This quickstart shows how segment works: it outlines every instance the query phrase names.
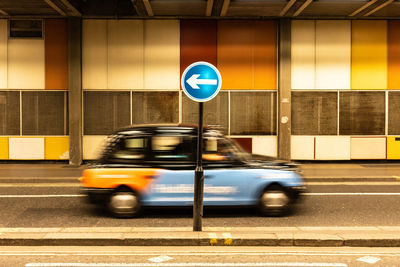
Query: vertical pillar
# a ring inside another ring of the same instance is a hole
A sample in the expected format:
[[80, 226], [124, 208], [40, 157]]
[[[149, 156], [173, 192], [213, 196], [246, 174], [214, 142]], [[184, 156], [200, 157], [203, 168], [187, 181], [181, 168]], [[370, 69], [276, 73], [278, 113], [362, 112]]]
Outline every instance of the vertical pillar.
[[69, 150], [70, 158], [69, 163], [76, 166], [81, 165], [82, 161], [82, 84], [81, 56], [82, 24], [81, 18], [71, 17], [68, 20], [68, 75], [69, 89], [68, 93], [69, 97], [69, 138], [70, 146]]
[[279, 76], [278, 99], [278, 158], [289, 160], [291, 157], [291, 19], [281, 19], [279, 25]]

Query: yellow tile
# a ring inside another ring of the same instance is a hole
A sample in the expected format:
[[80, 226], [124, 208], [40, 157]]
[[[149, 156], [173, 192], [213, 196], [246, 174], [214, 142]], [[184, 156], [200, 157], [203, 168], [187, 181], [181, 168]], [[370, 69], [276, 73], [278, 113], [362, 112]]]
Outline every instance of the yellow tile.
[[45, 137], [45, 159], [52, 160], [63, 160], [69, 159], [69, 137]]
[[387, 21], [378, 20], [360, 20], [352, 22], [352, 39], [351, 72], [351, 89], [387, 89]]
[[8, 137], [0, 137], [0, 160], [9, 159], [9, 146]]
[[387, 137], [387, 159], [400, 159], [400, 136], [396, 136], [398, 137]]

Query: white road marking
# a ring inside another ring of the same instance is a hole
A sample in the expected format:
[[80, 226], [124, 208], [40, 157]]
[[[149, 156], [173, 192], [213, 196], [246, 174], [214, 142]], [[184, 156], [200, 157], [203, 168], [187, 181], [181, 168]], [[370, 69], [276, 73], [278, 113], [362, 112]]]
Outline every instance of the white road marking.
[[363, 257], [356, 260], [359, 261], [367, 263], [374, 264], [379, 261], [380, 261], [380, 258], [368, 256], [364, 256], [366, 257]]
[[[301, 195], [308, 196], [400, 196], [400, 193], [395, 193], [397, 192], [391, 193], [361, 193], [354, 192], [356, 193], [344, 192], [339, 192], [337, 193], [304, 193]], [[61, 197], [59, 198], [72, 197], [84, 197], [87, 195], [81, 194], [54, 194], [50, 195], [0, 195], [0, 198], [54, 198]], [[166, 198], [165, 200], [170, 200], [170, 198]], [[207, 197], [207, 200], [216, 200], [214, 199], [208, 199]]]
[[212, 267], [217, 266], [237, 267], [246, 266], [283, 266], [306, 267], [310, 266], [329, 267], [346, 267], [349, 265], [342, 263], [316, 263], [294, 262], [267, 262], [263, 263], [262, 262], [258, 263], [28, 263], [24, 266], [29, 267], [91, 267], [95, 266], [102, 267], [158, 267], [166, 267], [173, 266], [177, 267], [184, 266], [208, 266]]
[[[350, 253], [342, 252], [344, 253], [334, 252], [329, 253], [307, 252], [241, 252], [229, 252], [201, 253], [192, 252], [184, 253], [171, 252], [167, 255], [176, 256], [217, 256], [221, 255], [228, 256], [370, 256], [393, 257], [399, 257], [400, 253], [367, 253], [369, 252], [361, 253]], [[26, 252], [0, 253], [1, 256], [149, 256], [160, 255], [159, 251], [152, 253], [127, 253], [97, 252], [76, 252], [61, 252], [59, 253], [55, 251], [54, 252], [50, 252], [34, 253]]]
[[160, 256], [158, 257], [154, 257], [147, 260], [157, 263], [159, 263], [171, 260], [172, 259], [174, 258], [167, 256]]
[[[22, 188], [27, 187], [31, 188], [35, 187], [40, 188], [67, 187], [79, 187], [82, 185], [78, 182], [69, 182], [65, 183], [0, 183], [0, 188], [9, 188], [7, 187]], [[326, 186], [349, 185], [358, 185], [363, 186], [361, 185], [370, 186], [390, 186], [395, 185], [400, 186], [400, 182], [385, 182], [381, 181], [383, 182], [306, 182], [305, 184], [308, 186]]]

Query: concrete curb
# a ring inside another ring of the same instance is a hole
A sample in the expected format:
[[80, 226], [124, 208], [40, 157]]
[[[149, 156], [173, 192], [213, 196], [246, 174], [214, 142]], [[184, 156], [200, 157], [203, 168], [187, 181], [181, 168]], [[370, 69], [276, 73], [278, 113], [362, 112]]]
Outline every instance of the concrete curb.
[[121, 228], [116, 227], [102, 228], [17, 228], [0, 228], [0, 246], [281, 246], [336, 247], [344, 246], [353, 247], [400, 247], [400, 227], [383, 227], [284, 227], [280, 228], [274, 227], [261, 227], [250, 229], [245, 227], [239, 228], [206, 228], [201, 232], [194, 232], [187, 228], [131, 228], [127, 227]]

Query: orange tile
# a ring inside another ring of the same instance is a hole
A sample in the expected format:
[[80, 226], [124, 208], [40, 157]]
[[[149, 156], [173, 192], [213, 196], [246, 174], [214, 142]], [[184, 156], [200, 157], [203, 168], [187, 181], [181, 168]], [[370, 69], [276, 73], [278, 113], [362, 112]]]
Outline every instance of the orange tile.
[[45, 22], [45, 89], [68, 89], [68, 42], [67, 21], [64, 19], [46, 19]]
[[396, 20], [389, 20], [388, 23], [388, 89], [400, 89], [400, 74], [399, 76], [400, 70], [400, 21]]

